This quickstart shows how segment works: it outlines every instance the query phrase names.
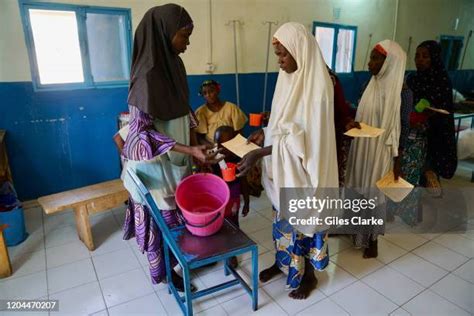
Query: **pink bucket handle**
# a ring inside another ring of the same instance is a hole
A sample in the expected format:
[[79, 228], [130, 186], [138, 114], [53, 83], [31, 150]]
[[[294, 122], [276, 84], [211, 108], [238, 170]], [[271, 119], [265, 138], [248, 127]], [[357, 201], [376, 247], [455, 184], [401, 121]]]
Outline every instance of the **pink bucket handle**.
[[191, 226], [191, 227], [202, 228], [206, 227], [210, 225], [214, 222], [220, 217], [221, 213], [217, 213], [211, 221], [205, 224], [199, 225], [192, 224], [190, 223], [183, 217], [185, 224]]

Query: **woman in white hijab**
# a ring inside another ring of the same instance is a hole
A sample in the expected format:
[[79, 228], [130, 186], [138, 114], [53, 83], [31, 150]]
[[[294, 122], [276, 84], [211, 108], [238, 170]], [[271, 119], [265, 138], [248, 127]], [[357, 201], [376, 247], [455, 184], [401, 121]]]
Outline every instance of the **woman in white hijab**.
[[[375, 193], [376, 182], [393, 169], [396, 180], [399, 174], [398, 153], [401, 124], [400, 112], [401, 100], [401, 92], [403, 84], [406, 62], [406, 55], [402, 48], [394, 41], [384, 40], [376, 45], [371, 54], [368, 66], [372, 77], [363, 94], [357, 110], [356, 121], [385, 130], [383, 134], [376, 138], [354, 138], [349, 154], [346, 181], [346, 187], [352, 188], [370, 198], [377, 196], [377, 204], [376, 213], [378, 217], [385, 215], [385, 203], [383, 195]], [[369, 230], [354, 236], [355, 246], [364, 248], [364, 258], [377, 257], [377, 235], [383, 233], [383, 226], [372, 226]]]
[[261, 144], [265, 142], [265, 147], [248, 153], [239, 164], [240, 175], [244, 175], [259, 159], [265, 156], [263, 171], [263, 183], [267, 194], [275, 209], [273, 229], [273, 237], [276, 248], [275, 264], [260, 273], [260, 281], [265, 282], [282, 272], [287, 274], [287, 287], [292, 290], [288, 296], [297, 299], [305, 299], [316, 286], [317, 280], [314, 274], [314, 269], [323, 270], [329, 262], [327, 250], [327, 235], [323, 230], [307, 236], [298, 231], [281, 217], [279, 198], [280, 189], [286, 187], [338, 188], [338, 175], [334, 121], [333, 85], [320, 50], [314, 37], [303, 25], [296, 23], [285, 23], [274, 33], [273, 44], [281, 69], [279, 73], [272, 103], [272, 110], [268, 127], [249, 139]]

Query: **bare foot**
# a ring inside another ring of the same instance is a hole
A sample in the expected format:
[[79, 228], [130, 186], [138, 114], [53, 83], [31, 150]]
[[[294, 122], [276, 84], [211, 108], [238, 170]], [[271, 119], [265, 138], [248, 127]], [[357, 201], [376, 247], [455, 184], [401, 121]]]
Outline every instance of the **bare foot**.
[[261, 271], [259, 274], [259, 280], [262, 282], [266, 282], [268, 281], [279, 274], [282, 273], [276, 263], [275, 262], [272, 266], [266, 269]]
[[378, 255], [378, 244], [377, 240], [373, 241], [371, 240], [369, 241], [369, 245], [368, 247], [364, 249], [363, 258], [376, 258]]
[[235, 269], [238, 267], [238, 261], [236, 256], [234, 256], [230, 258], [229, 261], [229, 266]]
[[316, 277], [314, 275], [313, 269], [311, 269], [311, 273], [305, 273], [305, 275], [302, 280], [300, 285], [299, 288], [294, 290], [289, 293], [289, 297], [300, 300], [305, 299], [310, 295], [311, 291], [315, 289], [317, 285], [318, 281]]

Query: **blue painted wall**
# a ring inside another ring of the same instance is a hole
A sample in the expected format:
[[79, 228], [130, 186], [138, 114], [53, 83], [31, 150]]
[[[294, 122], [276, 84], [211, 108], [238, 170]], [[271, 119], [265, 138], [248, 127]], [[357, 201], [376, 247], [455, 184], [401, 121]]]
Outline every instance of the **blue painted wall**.
[[[0, 97], [1, 103], [0, 128], [7, 130], [7, 147], [16, 190], [23, 201], [44, 195], [116, 178], [119, 176], [119, 157], [111, 136], [117, 131], [117, 117], [120, 112], [127, 110], [127, 88], [98, 89], [38, 92], [33, 91], [32, 82], [23, 82], [7, 83], [0, 83]], [[240, 74], [240, 103], [245, 113], [262, 111], [264, 74]], [[199, 84], [205, 79], [213, 78], [222, 84], [222, 99], [236, 102], [234, 75], [193, 75], [188, 77], [191, 94], [191, 104], [194, 109], [204, 102], [198, 95]], [[368, 72], [358, 72], [353, 75], [340, 76], [348, 100], [354, 103], [357, 99], [362, 86], [369, 77]], [[464, 91], [472, 89], [474, 82], [474, 71], [462, 71], [454, 79]], [[269, 75], [267, 102], [269, 108], [277, 76], [275, 72]]]

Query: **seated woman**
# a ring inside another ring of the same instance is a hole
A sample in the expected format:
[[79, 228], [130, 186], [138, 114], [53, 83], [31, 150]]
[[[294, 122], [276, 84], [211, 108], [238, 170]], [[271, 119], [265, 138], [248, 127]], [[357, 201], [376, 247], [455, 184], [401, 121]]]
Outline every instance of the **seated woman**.
[[318, 283], [313, 269], [322, 270], [329, 264], [327, 243], [328, 239], [325, 230], [306, 235], [295, 229], [281, 215], [279, 200], [280, 188], [290, 187], [338, 188], [338, 173], [334, 117], [334, 88], [318, 45], [313, 35], [307, 31], [304, 25], [297, 23], [286, 23], [280, 27], [274, 35], [273, 46], [281, 69], [279, 73], [272, 103], [272, 110], [268, 126], [265, 131], [261, 130], [251, 135], [249, 139], [260, 145], [264, 143], [265, 147], [248, 153], [239, 164], [240, 175], [246, 174], [258, 160], [264, 156], [263, 175], [263, 183], [267, 194], [274, 207], [273, 237], [276, 249], [274, 264], [260, 273], [260, 280], [264, 283], [282, 272], [287, 274], [286, 285], [291, 291], [288, 296], [295, 299], [306, 299]]
[[213, 80], [206, 80], [201, 85], [199, 93], [206, 100], [205, 104], [201, 106], [196, 110], [196, 114], [199, 124], [195, 130], [198, 136], [198, 140], [200, 144], [213, 144], [216, 129], [222, 126], [231, 126], [235, 131], [240, 132], [247, 122], [247, 118], [243, 111], [236, 105], [230, 102], [220, 100], [219, 96], [220, 90], [220, 84]]

